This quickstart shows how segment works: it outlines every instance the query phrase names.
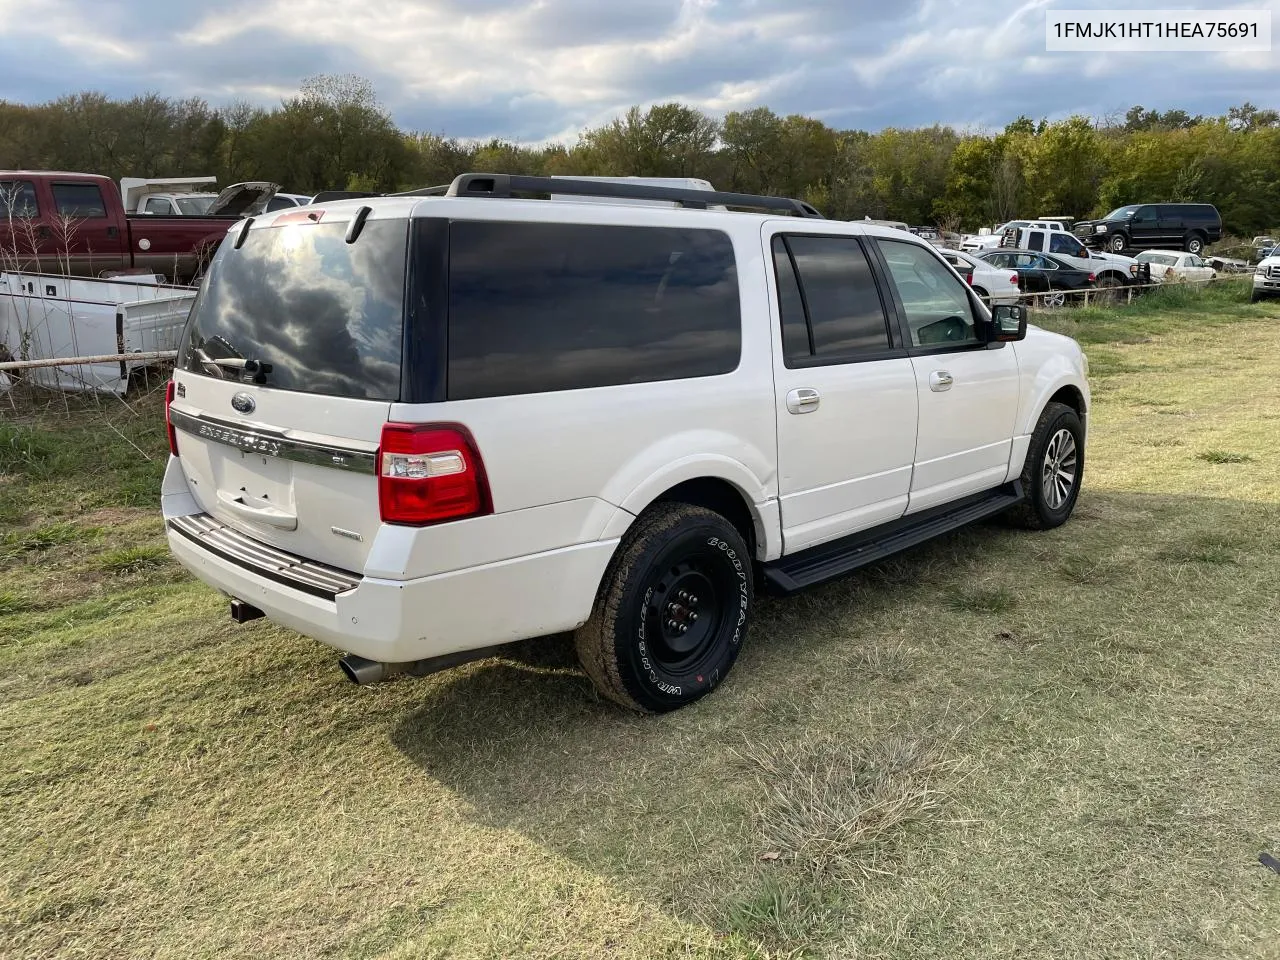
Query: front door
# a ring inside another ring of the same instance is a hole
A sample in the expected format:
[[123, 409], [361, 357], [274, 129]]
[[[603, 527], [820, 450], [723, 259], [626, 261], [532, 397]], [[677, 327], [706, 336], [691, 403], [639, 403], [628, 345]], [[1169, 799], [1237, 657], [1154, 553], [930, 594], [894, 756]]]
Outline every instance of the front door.
[[1130, 237], [1131, 245], [1140, 246], [1159, 245], [1161, 241], [1160, 225], [1157, 216], [1157, 208], [1153, 205], [1147, 205], [1138, 208], [1130, 222]]
[[780, 500], [784, 550], [789, 553], [902, 517], [907, 506], [916, 438], [917, 400], [914, 369], [892, 324], [861, 238], [853, 236], [829, 236], [801, 233], [773, 233], [777, 226], [765, 225], [764, 242], [771, 280]]
[[931, 250], [919, 244], [882, 238], [875, 240], [887, 270], [895, 304], [910, 351], [919, 403], [916, 451], [907, 513], [913, 513], [1002, 485], [1008, 471], [1019, 396], [1018, 363], [1010, 344], [987, 344], [977, 337], [977, 307], [960, 279]]
[[42, 210], [35, 181], [20, 179], [0, 180], [0, 262], [5, 269], [38, 273], [43, 259], [50, 256], [51, 230], [40, 221]]

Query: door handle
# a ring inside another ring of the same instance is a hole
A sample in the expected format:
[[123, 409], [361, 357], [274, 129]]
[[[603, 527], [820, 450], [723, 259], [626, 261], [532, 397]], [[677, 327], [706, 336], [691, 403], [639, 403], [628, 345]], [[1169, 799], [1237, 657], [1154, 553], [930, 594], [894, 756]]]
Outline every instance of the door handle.
[[225, 491], [218, 491], [218, 498], [221, 504], [245, 519], [255, 522], [264, 523], [282, 530], [291, 531], [297, 529], [297, 516], [269, 506], [251, 506], [243, 494], [238, 495]]
[[786, 402], [788, 411], [793, 414], [802, 414], [811, 412], [817, 409], [820, 403], [820, 396], [817, 390], [809, 388], [799, 388], [790, 391], [787, 395]]
[[930, 389], [935, 392], [944, 392], [950, 389], [954, 381], [950, 372], [943, 370], [931, 372], [929, 379]]

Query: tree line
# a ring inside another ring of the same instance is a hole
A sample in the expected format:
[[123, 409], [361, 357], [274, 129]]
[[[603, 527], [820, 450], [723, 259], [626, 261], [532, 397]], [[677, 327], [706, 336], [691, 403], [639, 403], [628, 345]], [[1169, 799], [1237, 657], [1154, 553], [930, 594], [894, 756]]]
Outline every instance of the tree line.
[[1199, 201], [1217, 204], [1229, 232], [1246, 235], [1280, 226], [1280, 113], [1246, 103], [1216, 117], [1134, 107], [1124, 115], [1099, 120], [1077, 116], [1051, 123], [1019, 116], [998, 133], [963, 131], [942, 124], [918, 129], [838, 130], [805, 115], [781, 116], [764, 106], [715, 118], [679, 102], [632, 108], [606, 125], [584, 131], [573, 145], [528, 146], [499, 138], [477, 143], [441, 134], [398, 130], [367, 79], [327, 75], [307, 79], [298, 95], [269, 110], [241, 102], [216, 109], [200, 98], [176, 99], [153, 94], [117, 100], [89, 91], [30, 106], [0, 101], [0, 169], [56, 169], [142, 177], [217, 175], [220, 183], [267, 179], [294, 193], [334, 189], [389, 191], [445, 183], [462, 172], [700, 177], [722, 190], [800, 197], [836, 219], [886, 219], [967, 229], [1020, 216], [1090, 216], [1130, 202]]

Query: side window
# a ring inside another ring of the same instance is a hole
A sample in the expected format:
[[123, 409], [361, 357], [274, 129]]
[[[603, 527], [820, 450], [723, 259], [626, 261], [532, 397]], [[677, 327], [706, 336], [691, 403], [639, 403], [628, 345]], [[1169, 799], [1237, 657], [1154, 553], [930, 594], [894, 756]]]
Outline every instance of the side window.
[[99, 188], [96, 184], [82, 183], [54, 183], [51, 188], [59, 216], [81, 219], [88, 218], [105, 218], [108, 214]]
[[[788, 361], [811, 356], [820, 361], [835, 363], [883, 353], [891, 347], [887, 316], [867, 257], [857, 238], [793, 235], [774, 237], [775, 261], [780, 248], [788, 252], [798, 275], [800, 296], [808, 322], [803, 351], [792, 352], [790, 343], [785, 345], [784, 354]], [[792, 336], [792, 342], [800, 341], [799, 336]]]
[[1157, 215], [1157, 207], [1150, 205], [1146, 205], [1138, 208], [1135, 212], [1133, 220], [1134, 224], [1149, 224], [1155, 222]]
[[1045, 249], [1045, 233], [1037, 230], [1027, 232], [1028, 239], [1027, 248], [1031, 250], [1042, 251]]
[[784, 358], [788, 366], [792, 360], [811, 357], [814, 351], [802, 294], [791, 255], [783, 238], [779, 236], [773, 239], [773, 257], [778, 288]]
[[282, 197], [274, 196], [268, 201], [265, 212], [273, 212], [287, 208], [291, 208], [295, 206], [292, 201]]
[[451, 225], [449, 246], [448, 399], [471, 399], [711, 376], [732, 372], [738, 366], [741, 350], [741, 312], [733, 244], [724, 232], [707, 229], [459, 220]]
[[1050, 236], [1049, 252], [1073, 256], [1086, 256], [1079, 242], [1071, 235], [1060, 233], [1055, 233]]
[[1031, 265], [1035, 269], [1049, 271], [1053, 271], [1059, 269], [1059, 264], [1056, 262], [1044, 257], [1035, 257]]
[[914, 244], [877, 238], [878, 243], [903, 306], [913, 345], [966, 345], [978, 342], [971, 304], [964, 284], [924, 247]]
[[1005, 269], [1013, 266], [1013, 255], [1009, 254], [995, 254], [982, 258], [992, 265], [999, 268]]
[[144, 209], [144, 214], [155, 215], [167, 215], [170, 211], [170, 203], [167, 199], [153, 198], [149, 198]]
[[36, 191], [33, 181], [0, 181], [0, 220], [37, 217], [39, 213]]

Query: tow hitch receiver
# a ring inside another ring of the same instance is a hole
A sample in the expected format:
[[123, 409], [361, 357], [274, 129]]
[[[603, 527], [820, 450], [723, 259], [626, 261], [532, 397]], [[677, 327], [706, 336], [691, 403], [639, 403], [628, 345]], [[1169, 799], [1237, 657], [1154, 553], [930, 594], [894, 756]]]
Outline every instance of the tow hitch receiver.
[[242, 624], [258, 619], [263, 618], [265, 615], [262, 610], [243, 601], [238, 599], [232, 599], [230, 606], [231, 617], [236, 622]]

